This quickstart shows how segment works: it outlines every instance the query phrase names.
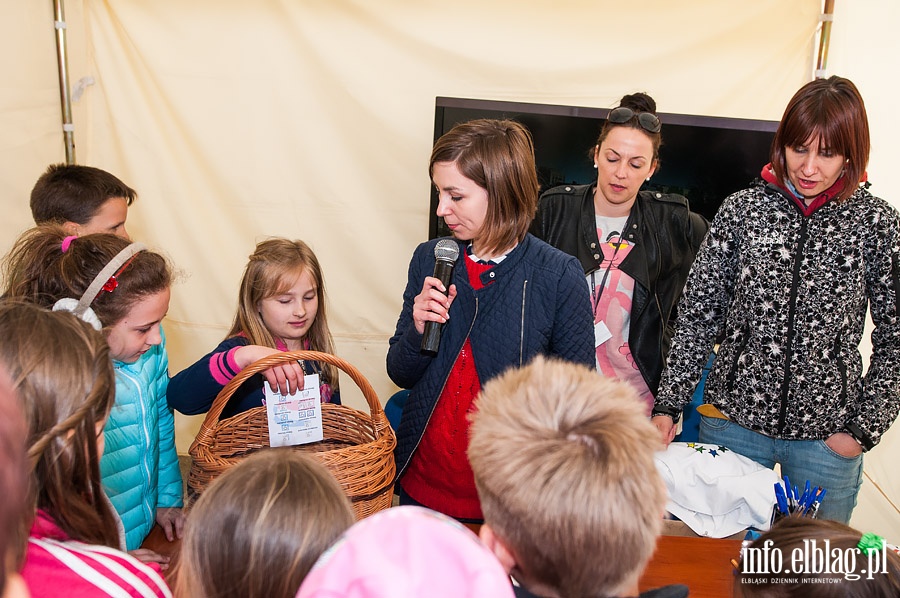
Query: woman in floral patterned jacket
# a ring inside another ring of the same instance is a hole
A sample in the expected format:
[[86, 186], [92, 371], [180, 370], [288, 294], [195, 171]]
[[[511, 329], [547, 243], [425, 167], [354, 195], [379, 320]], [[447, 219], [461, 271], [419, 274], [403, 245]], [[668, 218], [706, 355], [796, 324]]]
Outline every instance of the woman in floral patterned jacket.
[[[776, 462], [795, 484], [811, 483], [828, 489], [818, 517], [848, 522], [862, 479], [862, 453], [874, 446], [896, 418], [900, 407], [900, 213], [867, 191], [866, 174], [870, 145], [868, 123], [863, 101], [852, 81], [834, 76], [805, 84], [790, 101], [774, 138], [770, 164], [763, 168], [760, 182], [725, 199], [693, 266], [678, 311], [677, 330], [654, 408], [654, 423], [669, 443], [682, 408], [688, 402], [716, 337], [723, 339], [706, 385], [707, 414], [701, 420], [699, 441], [724, 445], [771, 468]], [[859, 348], [868, 306], [875, 324], [871, 362], [864, 376]]]

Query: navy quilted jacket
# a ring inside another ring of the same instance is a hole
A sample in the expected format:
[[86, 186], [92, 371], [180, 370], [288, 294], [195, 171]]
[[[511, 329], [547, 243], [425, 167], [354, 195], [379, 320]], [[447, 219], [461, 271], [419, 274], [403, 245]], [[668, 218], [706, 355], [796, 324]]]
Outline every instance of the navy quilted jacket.
[[463, 260], [467, 259], [464, 244], [460, 242], [460, 253], [452, 278], [458, 293], [450, 309], [450, 318], [443, 328], [439, 353], [433, 357], [420, 354], [422, 336], [416, 331], [412, 318], [413, 299], [420, 293], [424, 278], [433, 274], [435, 239], [419, 245], [410, 263], [402, 310], [387, 354], [387, 373], [398, 386], [411, 389], [397, 434], [398, 440], [395, 456], [399, 478], [407, 466], [421, 438], [454, 362], [466, 339], [470, 338], [477, 372], [482, 385], [509, 367], [527, 364], [535, 355], [542, 354], [584, 364], [593, 368], [595, 364], [594, 337], [589, 292], [578, 260], [529, 235], [499, 264], [483, 275], [487, 286], [477, 291], [470, 286]]

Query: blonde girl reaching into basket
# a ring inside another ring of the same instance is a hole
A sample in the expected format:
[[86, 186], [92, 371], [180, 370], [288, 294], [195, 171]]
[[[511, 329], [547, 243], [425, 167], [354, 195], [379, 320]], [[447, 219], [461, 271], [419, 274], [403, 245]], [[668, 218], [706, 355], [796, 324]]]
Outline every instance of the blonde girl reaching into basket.
[[[310, 350], [333, 354], [333, 340], [327, 324], [324, 279], [317, 257], [307, 244], [299, 240], [272, 238], [258, 244], [245, 269], [240, 286], [238, 307], [231, 330], [215, 349], [172, 378], [168, 393], [169, 405], [183, 414], [193, 415], [208, 411], [219, 392], [241, 370], [261, 358], [282, 351]], [[233, 394], [221, 417], [227, 418], [264, 404], [263, 379], [283, 394], [291, 394], [304, 387], [304, 375], [319, 374], [321, 402], [340, 404], [337, 367], [312, 361], [281, 363], [250, 379]]]

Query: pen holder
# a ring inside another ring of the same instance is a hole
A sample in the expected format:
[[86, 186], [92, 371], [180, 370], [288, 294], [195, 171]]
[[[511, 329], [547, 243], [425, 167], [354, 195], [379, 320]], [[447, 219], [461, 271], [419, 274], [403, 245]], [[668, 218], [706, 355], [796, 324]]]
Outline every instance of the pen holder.
[[310, 454], [326, 466], [339, 483], [351, 502], [358, 519], [391, 506], [395, 468], [393, 453], [396, 440], [377, 395], [368, 380], [351, 364], [333, 355], [314, 351], [294, 351], [272, 354], [249, 365], [234, 377], [218, 394], [189, 450], [192, 460], [188, 483], [189, 493], [196, 497], [219, 475], [253, 452], [269, 448], [268, 421], [266, 407], [257, 407], [223, 420], [219, 417], [234, 392], [251, 376], [282, 363], [300, 360], [309, 360], [332, 364], [348, 375], [362, 391], [370, 410], [369, 414], [347, 406], [327, 403], [322, 405], [324, 440], [289, 448]]
[[781, 519], [787, 517], [797, 517], [816, 518], [819, 507], [826, 494], [826, 490], [820, 486], [813, 487], [808, 480], [801, 495], [796, 486], [792, 488], [789, 479], [785, 475], [783, 487], [779, 482], [774, 485], [776, 499], [771, 520], [772, 526]]

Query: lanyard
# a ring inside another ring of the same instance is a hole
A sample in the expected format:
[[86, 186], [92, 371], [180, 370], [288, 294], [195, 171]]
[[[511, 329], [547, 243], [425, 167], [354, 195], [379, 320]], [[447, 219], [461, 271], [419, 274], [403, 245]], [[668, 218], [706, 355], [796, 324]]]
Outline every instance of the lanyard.
[[598, 291], [596, 287], [595, 280], [596, 270], [591, 272], [591, 293], [593, 305], [593, 309], [592, 309], [595, 320], [599, 306], [600, 299], [605, 289], [608, 277], [621, 243], [618, 243], [615, 249], [608, 265], [603, 275]]

